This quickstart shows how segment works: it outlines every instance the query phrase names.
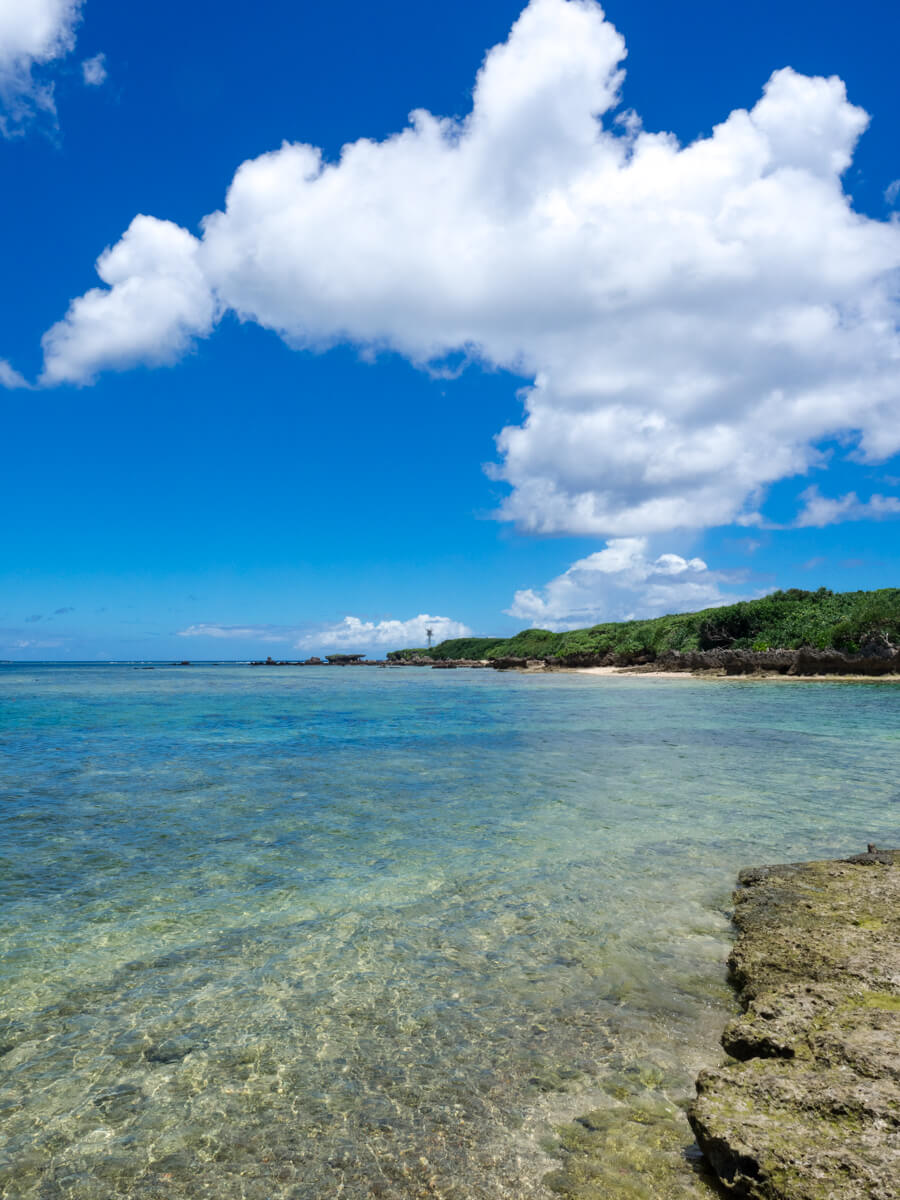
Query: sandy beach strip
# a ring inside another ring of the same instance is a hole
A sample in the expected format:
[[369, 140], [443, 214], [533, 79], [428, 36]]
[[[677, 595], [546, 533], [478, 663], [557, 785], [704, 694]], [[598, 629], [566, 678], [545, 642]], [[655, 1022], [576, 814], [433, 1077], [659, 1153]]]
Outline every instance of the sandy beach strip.
[[640, 678], [692, 678], [692, 671], [660, 671], [637, 669], [626, 667], [604, 666], [596, 667], [576, 667], [567, 669], [574, 673], [609, 677], [610, 676], [622, 676]]
[[613, 676], [649, 679], [680, 679], [746, 681], [823, 682], [874, 683], [900, 683], [900, 674], [871, 675], [835, 674], [805, 675], [792, 675], [775, 672], [764, 672], [741, 674], [727, 674], [723, 672], [647, 670], [640, 668], [606, 666], [565, 668], [573, 673], [609, 677]]

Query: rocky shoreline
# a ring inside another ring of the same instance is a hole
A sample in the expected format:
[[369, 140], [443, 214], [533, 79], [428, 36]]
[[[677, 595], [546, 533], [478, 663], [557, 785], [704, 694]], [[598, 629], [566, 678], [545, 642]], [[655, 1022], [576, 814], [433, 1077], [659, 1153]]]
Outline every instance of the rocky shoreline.
[[535, 658], [505, 657], [479, 660], [457, 659], [438, 659], [422, 655], [391, 661], [390, 666], [414, 666], [441, 669], [482, 669], [530, 671], [545, 671], [596, 668], [616, 669], [624, 673], [687, 673], [705, 676], [817, 677], [827, 676], [880, 677], [900, 674], [900, 650], [886, 643], [866, 646], [863, 652], [856, 654], [810, 648], [759, 651], [724, 648], [701, 651], [668, 651], [658, 655], [638, 654], [575, 654], [559, 657]]
[[768, 867], [742, 872], [735, 898], [735, 923], [740, 933], [728, 962], [745, 1013], [727, 1026], [721, 1043], [735, 1061], [700, 1075], [689, 1119], [704, 1155], [729, 1193], [757, 1200], [896, 1200], [900, 1195], [900, 850], [880, 851], [871, 846], [868, 853], [845, 860]]

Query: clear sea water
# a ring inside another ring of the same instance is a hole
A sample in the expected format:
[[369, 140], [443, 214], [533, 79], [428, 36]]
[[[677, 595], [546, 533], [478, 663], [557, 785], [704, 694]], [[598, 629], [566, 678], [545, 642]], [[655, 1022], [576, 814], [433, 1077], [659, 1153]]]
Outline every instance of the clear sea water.
[[[721, 1060], [718, 1037], [735, 1004], [725, 978], [731, 887], [741, 866], [859, 852], [868, 841], [900, 844], [900, 685], [709, 681], [417, 670], [15, 665], [0, 667], [0, 1190], [3, 1200], [211, 1197], [220, 1200], [433, 1197], [446, 1200], [522, 1200], [562, 1192], [621, 1200], [709, 1197], [683, 1113], [697, 1070]], [[591, 1157], [580, 1159], [577, 1130], [592, 1129]]]

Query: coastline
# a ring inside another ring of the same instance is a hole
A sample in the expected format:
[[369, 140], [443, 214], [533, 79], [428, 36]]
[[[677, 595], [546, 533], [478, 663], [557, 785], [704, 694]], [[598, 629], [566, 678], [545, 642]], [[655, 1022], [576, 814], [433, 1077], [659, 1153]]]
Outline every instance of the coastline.
[[685, 676], [706, 678], [735, 677], [812, 679], [823, 678], [841, 678], [851, 680], [900, 678], [900, 650], [886, 635], [872, 636], [865, 645], [852, 651], [803, 645], [793, 649], [747, 648], [730, 645], [688, 650], [658, 649], [650, 645], [601, 650], [581, 649], [556, 653], [503, 654], [493, 651], [486, 657], [451, 657], [439, 646], [432, 655], [422, 652], [392, 652], [388, 657], [390, 665], [404, 665], [437, 669], [486, 669], [535, 673], [576, 670], [601, 675]]
[[848, 859], [773, 866], [742, 871], [734, 898], [738, 936], [727, 963], [744, 1012], [723, 1031], [722, 1046], [731, 1057], [724, 1067], [701, 1072], [688, 1118], [707, 1161], [729, 1193], [753, 1200], [885, 1200], [896, 1195], [900, 1129], [900, 850], [879, 851], [871, 845], [868, 852]]

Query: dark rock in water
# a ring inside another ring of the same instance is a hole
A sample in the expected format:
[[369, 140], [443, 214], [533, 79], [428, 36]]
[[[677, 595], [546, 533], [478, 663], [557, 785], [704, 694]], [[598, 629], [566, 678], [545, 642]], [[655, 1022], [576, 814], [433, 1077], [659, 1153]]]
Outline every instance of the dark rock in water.
[[144, 1099], [144, 1094], [139, 1086], [128, 1084], [122, 1084], [97, 1095], [93, 1097], [93, 1103], [102, 1113], [104, 1118], [111, 1122], [124, 1121], [135, 1113]]
[[[442, 660], [429, 662], [434, 668], [443, 669], [488, 669], [495, 664], [486, 661], [462, 659], [455, 659], [453, 660]], [[415, 665], [429, 665], [424, 663], [420, 664], [416, 663]]]
[[165, 1064], [182, 1060], [195, 1049], [195, 1043], [192, 1039], [181, 1036], [176, 1036], [150, 1046], [144, 1053], [144, 1058], [149, 1062]]
[[870, 849], [848, 860], [765, 867], [742, 872], [734, 916], [739, 934], [728, 964], [745, 1012], [725, 1029], [722, 1046], [738, 1061], [701, 1075], [689, 1118], [700, 1145], [720, 1179], [733, 1194], [763, 1200], [898, 1200], [900, 1189], [900, 851]]

